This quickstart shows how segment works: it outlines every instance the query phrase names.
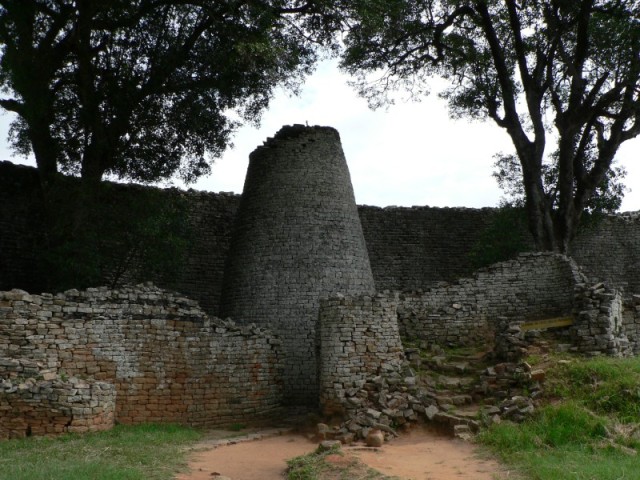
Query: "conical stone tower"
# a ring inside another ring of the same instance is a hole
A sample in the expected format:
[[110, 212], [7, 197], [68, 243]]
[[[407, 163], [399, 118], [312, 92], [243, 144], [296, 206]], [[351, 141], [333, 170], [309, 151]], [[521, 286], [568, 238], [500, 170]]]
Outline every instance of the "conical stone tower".
[[285, 403], [291, 405], [316, 405], [318, 401], [318, 386], [315, 345], [315, 329], [320, 299], [335, 293], [358, 294], [374, 292], [374, 283], [349, 173], [338, 132], [330, 127], [309, 127], [296, 125], [284, 127], [250, 155], [250, 160], [225, 273], [221, 310], [222, 315], [241, 323], [254, 323], [271, 329], [281, 338], [285, 364], [284, 381]]

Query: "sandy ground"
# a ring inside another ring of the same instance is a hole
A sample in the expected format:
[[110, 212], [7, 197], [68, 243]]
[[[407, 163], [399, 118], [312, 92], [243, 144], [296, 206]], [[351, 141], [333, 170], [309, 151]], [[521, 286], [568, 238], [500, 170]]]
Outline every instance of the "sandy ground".
[[[478, 457], [473, 446], [467, 443], [422, 430], [415, 430], [385, 445], [377, 451], [359, 448], [344, 448], [344, 452], [358, 457], [365, 463], [383, 473], [396, 476], [407, 480], [493, 480], [497, 478], [509, 478], [509, 474], [497, 462]], [[285, 434], [258, 440], [239, 443], [196, 452], [192, 455], [189, 465], [190, 473], [177, 476], [175, 480], [214, 480], [217, 474], [236, 480], [283, 480], [286, 467], [286, 460], [314, 450], [317, 444], [298, 434]]]

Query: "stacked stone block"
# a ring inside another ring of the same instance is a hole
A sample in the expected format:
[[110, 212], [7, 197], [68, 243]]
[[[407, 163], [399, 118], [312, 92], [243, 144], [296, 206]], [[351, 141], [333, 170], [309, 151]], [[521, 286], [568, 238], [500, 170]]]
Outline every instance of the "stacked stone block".
[[[282, 367], [278, 340], [267, 331], [254, 325], [240, 326], [207, 316], [194, 301], [148, 284], [114, 290], [99, 288], [82, 291], [73, 290], [60, 294], [31, 295], [23, 291], [0, 292], [0, 378], [51, 376], [87, 378], [91, 386], [104, 381], [113, 385], [117, 394], [114, 417], [119, 423], [173, 422], [204, 426], [216, 426], [267, 417], [278, 412], [281, 402]], [[18, 376], [16, 364], [22, 369]]]
[[640, 293], [640, 231], [640, 212], [625, 212], [618, 214], [601, 216], [582, 228], [577, 236], [571, 243], [569, 253], [582, 268], [592, 281], [606, 283], [616, 288], [622, 288], [627, 295]]
[[350, 402], [349, 398], [362, 388], [369, 379], [378, 376], [400, 375], [406, 364], [403, 347], [399, 336], [396, 312], [397, 295], [377, 294], [373, 296], [348, 296], [338, 295], [321, 301], [317, 330], [319, 356], [320, 403], [321, 409], [325, 415], [343, 414]]
[[640, 354], [640, 295], [633, 295], [624, 301], [623, 306], [623, 324], [624, 332], [628, 339], [634, 355]]
[[496, 213], [495, 209], [488, 208], [476, 209], [467, 208], [407, 207], [389, 207], [359, 206], [358, 209], [368, 250], [376, 286], [379, 291], [388, 290], [400, 290], [404, 291], [422, 289], [443, 281], [451, 281], [470, 275], [474, 269], [470, 253], [479, 241], [482, 233], [491, 223]]
[[[477, 245], [482, 233], [494, 220], [497, 210], [489, 208], [386, 207], [360, 206], [358, 211], [377, 289], [409, 291], [432, 287], [441, 281], [451, 281], [471, 275], [473, 269], [469, 254]], [[198, 301], [208, 314], [219, 315], [224, 266], [229, 250], [232, 226], [241, 196], [225, 193], [166, 190], [167, 199], [179, 194], [187, 203], [189, 220], [192, 235], [183, 269], [168, 283], [152, 278], [159, 286], [182, 292]], [[37, 259], [38, 238], [42, 225], [43, 207], [37, 171], [33, 168], [0, 161], [0, 290], [19, 288], [34, 292], [43, 291], [42, 280], [46, 275]], [[602, 217], [581, 230], [571, 246], [570, 254], [593, 281], [605, 281], [615, 287], [623, 287], [627, 297], [640, 292], [640, 216], [637, 211]], [[113, 185], [121, 197], [135, 197], [140, 191], [150, 188], [131, 185]]]
[[621, 292], [602, 283], [591, 285], [582, 283], [575, 286], [575, 303], [574, 316], [576, 320], [572, 330], [574, 350], [584, 354], [593, 355], [606, 354], [612, 356], [626, 356], [632, 353], [635, 346], [630, 344], [626, 334], [623, 316], [623, 301]]
[[115, 414], [116, 392], [113, 384], [105, 382], [84, 380], [76, 378], [64, 379], [57, 376], [49, 380], [29, 378], [8, 378], [2, 379], [0, 374], [0, 440], [30, 436], [51, 436], [67, 433], [80, 433], [107, 430], [114, 426]]
[[550, 253], [522, 254], [513, 260], [499, 263], [478, 271], [470, 278], [462, 279], [452, 284], [443, 284], [423, 291], [405, 292], [401, 294], [397, 312], [401, 336], [422, 339], [433, 344], [453, 346], [476, 345], [491, 341], [497, 328], [496, 321], [499, 317], [521, 320], [538, 319], [569, 314], [573, 311], [573, 289], [576, 284], [585, 280], [575, 263], [566, 256]]
[[270, 326], [283, 342], [286, 404], [316, 405], [318, 396], [317, 366], [314, 348], [316, 322], [320, 298], [339, 292], [348, 294], [373, 293], [374, 283], [348, 170], [337, 131], [328, 127], [294, 126], [285, 127], [252, 153], [225, 273], [221, 313], [239, 322]]

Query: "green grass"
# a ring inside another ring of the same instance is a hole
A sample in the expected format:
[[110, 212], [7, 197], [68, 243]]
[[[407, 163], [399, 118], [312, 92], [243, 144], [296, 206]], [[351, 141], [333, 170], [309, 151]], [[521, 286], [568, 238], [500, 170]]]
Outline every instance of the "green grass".
[[147, 424], [135, 426], [117, 426], [110, 431], [81, 435], [70, 434], [55, 438], [34, 437], [0, 442], [0, 480], [160, 480], [173, 478], [176, 472], [186, 465], [186, 453], [185, 446], [196, 442], [202, 437], [199, 432], [191, 428], [172, 425], [153, 425]]
[[505, 462], [520, 471], [529, 480], [599, 480], [640, 479], [640, 358], [624, 359], [599, 358], [591, 360], [574, 359], [569, 364], [558, 364], [547, 371], [546, 387], [549, 404], [542, 408], [528, 421], [520, 425], [506, 423], [494, 425], [479, 436], [480, 441]]

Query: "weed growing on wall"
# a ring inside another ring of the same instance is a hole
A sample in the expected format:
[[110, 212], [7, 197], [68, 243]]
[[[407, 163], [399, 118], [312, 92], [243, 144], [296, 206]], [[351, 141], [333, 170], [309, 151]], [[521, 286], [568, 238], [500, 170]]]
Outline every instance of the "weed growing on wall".
[[137, 282], [152, 278], [157, 281], [174, 277], [178, 273], [186, 252], [189, 230], [186, 212], [186, 202], [177, 195], [169, 195], [157, 189], [143, 188], [126, 190], [116, 184], [100, 183], [90, 197], [83, 196], [83, 215], [78, 218], [79, 183], [64, 178], [46, 196], [48, 217], [42, 242], [41, 259], [48, 273], [46, 287], [51, 291], [58, 291], [70, 288], [83, 288], [106, 284], [113, 288], [124, 281]]
[[521, 207], [505, 205], [497, 209], [492, 221], [481, 233], [469, 254], [470, 260], [474, 270], [499, 262], [514, 258], [517, 254], [531, 250], [531, 239], [527, 229], [525, 209]]

